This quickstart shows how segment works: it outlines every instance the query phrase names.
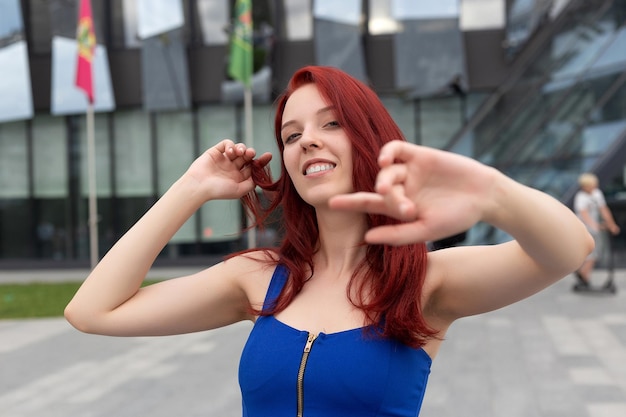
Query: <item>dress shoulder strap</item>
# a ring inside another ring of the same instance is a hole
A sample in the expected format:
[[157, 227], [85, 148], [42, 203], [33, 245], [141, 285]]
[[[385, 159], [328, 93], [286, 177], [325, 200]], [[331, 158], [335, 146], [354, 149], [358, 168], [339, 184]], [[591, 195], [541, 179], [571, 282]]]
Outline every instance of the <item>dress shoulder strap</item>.
[[276, 300], [279, 296], [284, 286], [287, 281], [289, 274], [287, 267], [283, 264], [278, 264], [276, 267], [271, 279], [267, 293], [264, 301], [263, 310], [264, 311], [272, 306], [272, 305]]

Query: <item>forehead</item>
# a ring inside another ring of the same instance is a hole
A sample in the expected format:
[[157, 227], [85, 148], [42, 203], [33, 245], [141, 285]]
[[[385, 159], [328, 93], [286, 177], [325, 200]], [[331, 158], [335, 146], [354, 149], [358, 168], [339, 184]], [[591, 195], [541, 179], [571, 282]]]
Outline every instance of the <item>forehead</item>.
[[302, 86], [295, 90], [290, 96], [285, 105], [283, 113], [283, 119], [286, 120], [294, 117], [302, 113], [313, 112], [325, 107], [329, 104], [322, 96], [318, 88], [315, 84], [311, 83]]

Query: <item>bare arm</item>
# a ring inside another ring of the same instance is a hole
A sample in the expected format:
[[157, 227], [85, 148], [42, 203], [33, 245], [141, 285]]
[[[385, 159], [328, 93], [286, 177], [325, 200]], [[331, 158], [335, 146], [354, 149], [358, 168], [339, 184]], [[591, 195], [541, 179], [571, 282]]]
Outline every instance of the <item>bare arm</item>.
[[[255, 155], [253, 150], [226, 140], [207, 151], [196, 160], [187, 171], [137, 223], [117, 242], [94, 269], [66, 308], [65, 315], [69, 322], [82, 331], [105, 334], [121, 335], [173, 334], [210, 328], [245, 318], [248, 301], [237, 277], [255, 268], [238, 257], [194, 275], [161, 283], [140, 289], [141, 284], [158, 254], [182, 225], [204, 202], [214, 199], [238, 198], [254, 188], [248, 165]], [[266, 164], [271, 157], [268, 153], [260, 158]]]
[[403, 224], [372, 229], [365, 236], [369, 243], [402, 244], [434, 240], [469, 229], [478, 222], [486, 222], [510, 234], [515, 240], [498, 245], [453, 248], [429, 253], [428, 289], [431, 293], [426, 301], [431, 311], [448, 322], [460, 317], [490, 311], [522, 299], [544, 288], [579, 267], [593, 247], [593, 240], [580, 220], [566, 207], [549, 195], [518, 183], [492, 168], [460, 155], [396, 141], [383, 146], [379, 160], [381, 170], [377, 178], [376, 193], [358, 193], [335, 197], [330, 204], [337, 209], [365, 211], [384, 214], [403, 220]]

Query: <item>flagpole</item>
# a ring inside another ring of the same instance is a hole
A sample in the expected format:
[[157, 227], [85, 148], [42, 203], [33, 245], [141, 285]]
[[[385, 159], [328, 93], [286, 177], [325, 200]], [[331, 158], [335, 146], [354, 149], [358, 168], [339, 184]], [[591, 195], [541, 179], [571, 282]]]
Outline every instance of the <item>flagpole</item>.
[[87, 154], [89, 193], [89, 213], [88, 217], [90, 245], [90, 256], [91, 270], [95, 267], [98, 262], [98, 220], [97, 207], [96, 184], [95, 149], [94, 114], [93, 104], [88, 102], [87, 113], [87, 121], [86, 125], [87, 137]]
[[[244, 107], [245, 129], [245, 142], [247, 147], [254, 147], [253, 129], [252, 108], [252, 90], [251, 85], [244, 85]], [[256, 247], [256, 228], [250, 228], [247, 235], [248, 239], [248, 248], [251, 249]], [[247, 227], [251, 227], [253, 224], [251, 217], [247, 216]]]

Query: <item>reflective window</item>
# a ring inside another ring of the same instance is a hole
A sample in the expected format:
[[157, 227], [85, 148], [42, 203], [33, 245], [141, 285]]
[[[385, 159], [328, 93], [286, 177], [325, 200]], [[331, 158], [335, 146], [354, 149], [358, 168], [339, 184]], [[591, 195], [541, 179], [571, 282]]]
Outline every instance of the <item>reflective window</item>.
[[392, 15], [391, 4], [393, 0], [370, 0], [369, 5], [369, 15], [368, 28], [369, 34], [374, 35], [392, 34], [398, 31], [400, 26], [397, 21]]
[[19, 0], [6, 0], [0, 3], [0, 68], [2, 68], [2, 77], [0, 77], [0, 122], [14, 120], [27, 119], [32, 117], [33, 111], [27, 44], [23, 35], [23, 26], [21, 10]]
[[273, 177], [277, 179], [281, 172], [280, 156], [274, 135], [274, 108], [270, 105], [265, 106], [255, 106], [253, 112], [254, 140], [254, 146], [258, 155], [268, 151], [274, 156], [270, 162], [270, 166]]
[[[96, 191], [98, 197], [107, 197], [111, 196], [110, 170], [110, 151], [108, 121], [108, 115], [96, 115], [94, 122], [95, 165], [96, 171]], [[86, 117], [82, 116], [77, 116], [77, 120], [79, 139], [81, 176], [81, 195], [85, 197], [89, 196], [87, 135], [86, 126]]]
[[0, 40], [3, 43], [8, 41], [21, 39], [23, 27], [21, 9], [19, 0], [5, 0], [0, 3]]
[[14, 120], [27, 119], [33, 117], [33, 107], [31, 89], [30, 71], [29, 67], [27, 45], [25, 41], [19, 41], [19, 42], [0, 48], [0, 68], [2, 68], [2, 75], [0, 78], [0, 122]]
[[[157, 130], [157, 171], [158, 191], [159, 195], [163, 195], [169, 188], [187, 169], [194, 159], [193, 130], [192, 115], [188, 112], [159, 113], [156, 118]], [[172, 243], [192, 242], [196, 240], [195, 223], [195, 216], [191, 217], [175, 235], [172, 239]]]
[[64, 119], [40, 114], [32, 122], [34, 193], [34, 197], [60, 197], [65, 198], [68, 194], [68, 179], [67, 134]]
[[184, 18], [182, 0], [136, 0], [137, 22], [137, 33], [139, 38], [143, 39], [167, 32], [183, 26], [185, 21]]
[[0, 198], [25, 198], [29, 196], [28, 176], [28, 162], [26, 132], [26, 122], [13, 122], [0, 124]]
[[116, 196], [123, 197], [152, 196], [152, 157], [150, 131], [150, 118], [148, 113], [137, 110], [132, 111], [123, 111], [115, 113], [114, 130], [114, 148], [115, 162]]
[[[206, 242], [230, 240], [237, 239], [241, 234], [242, 226], [241, 221], [242, 209], [239, 200], [214, 200], [204, 204], [200, 211], [201, 221], [201, 240]], [[237, 138], [235, 112], [235, 108], [230, 106], [208, 106], [198, 110], [200, 144], [200, 153], [204, 151], [225, 139], [230, 139], [236, 142], [244, 141]]]
[[421, 19], [430, 19], [455, 18], [459, 16], [459, 8], [458, 4], [459, 0], [418, 1], [410, 0], [392, 0], [392, 15], [398, 20]]
[[361, 0], [342, 0], [341, 2], [334, 0], [315, 0], [313, 12], [315, 18], [320, 19], [354, 25], [359, 25], [361, 22]]
[[288, 1], [284, 1], [286, 26], [287, 35], [286, 33], [287, 40], [293, 41], [304, 40], [310, 40], [313, 36], [313, 21], [311, 9], [311, 0], [290, 0]]
[[198, 17], [202, 31], [203, 42], [207, 45], [223, 45], [227, 44], [229, 40], [227, 30], [230, 23], [229, 4], [229, 0], [197, 0]]
[[474, 30], [497, 29], [504, 28], [506, 23], [505, 12], [505, 0], [464, 0], [461, 2], [460, 25], [461, 30], [468, 31]]
[[415, 125], [416, 127], [414, 104], [413, 102], [409, 102], [403, 99], [394, 97], [381, 97], [382, 102], [396, 123], [402, 131], [405, 137], [409, 142], [414, 143], [418, 142], [418, 138], [416, 134]]

